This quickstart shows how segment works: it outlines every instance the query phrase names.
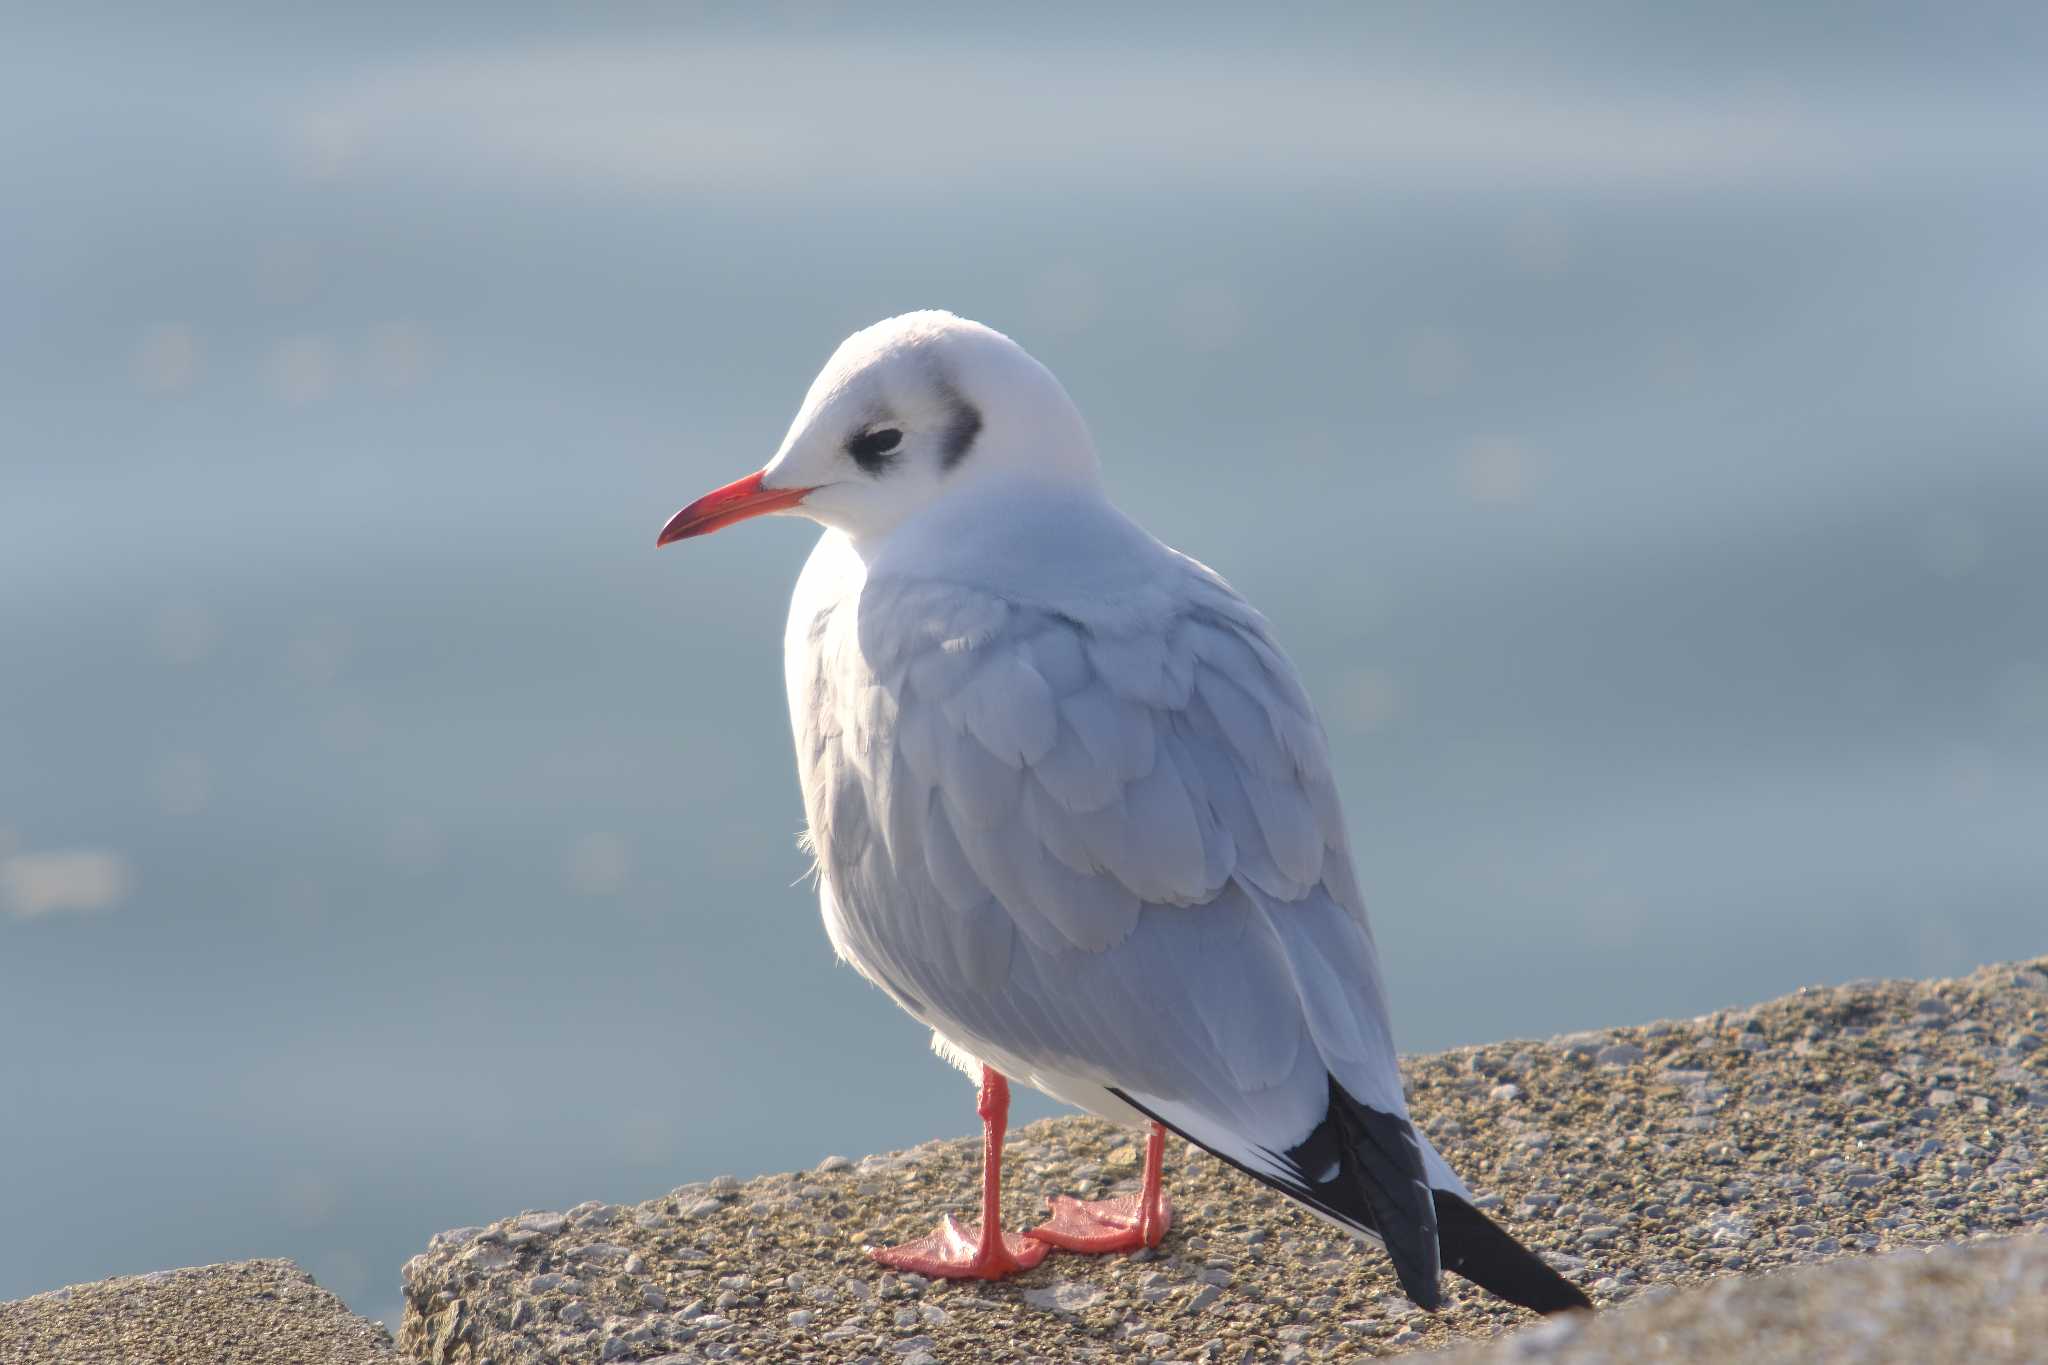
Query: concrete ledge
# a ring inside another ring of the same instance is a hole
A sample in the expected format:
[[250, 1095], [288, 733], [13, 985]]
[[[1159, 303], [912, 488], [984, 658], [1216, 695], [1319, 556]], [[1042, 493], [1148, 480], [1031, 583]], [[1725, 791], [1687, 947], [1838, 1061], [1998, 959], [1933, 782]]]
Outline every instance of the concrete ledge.
[[2048, 1236], [2030, 1235], [1865, 1258], [1762, 1276], [1728, 1278], [1700, 1290], [1646, 1292], [1641, 1301], [1597, 1317], [1578, 1313], [1527, 1328], [1486, 1346], [1426, 1356], [1429, 1365], [1503, 1365], [1512, 1361], [1542, 1361], [1562, 1365], [1706, 1365], [1739, 1361], [1749, 1365], [1806, 1365], [1819, 1361], [1853, 1361], [1869, 1365], [1929, 1365], [1933, 1362], [1969, 1362], [1973, 1365], [2031, 1365], [2048, 1357]]
[[356, 1316], [290, 1260], [253, 1260], [149, 1273], [80, 1284], [0, 1305], [0, 1361], [10, 1365], [400, 1365], [402, 1359], [384, 1328]]
[[[996, 1285], [935, 1282], [880, 1272], [861, 1247], [920, 1235], [944, 1211], [974, 1215], [979, 1143], [969, 1137], [760, 1179], [699, 1182], [636, 1205], [591, 1203], [444, 1233], [406, 1266], [402, 1348], [431, 1365], [580, 1361], [1049, 1362], [1080, 1361], [1315, 1362], [1456, 1349], [1511, 1332], [1493, 1351], [1561, 1351], [1585, 1333], [1587, 1360], [1762, 1360], [1776, 1335], [1806, 1343], [1787, 1358], [1893, 1359], [1894, 1322], [1923, 1323], [1922, 1359], [2037, 1360], [1986, 1345], [2030, 1322], [1997, 1277], [2037, 1273], [2039, 1238], [1939, 1259], [1872, 1260], [1879, 1253], [2027, 1233], [2048, 1215], [2048, 962], [1995, 966], [1952, 981], [1855, 982], [1702, 1017], [1404, 1059], [1412, 1111], [1495, 1216], [1615, 1314], [1594, 1328], [1543, 1323], [1451, 1276], [1444, 1311], [1424, 1315], [1402, 1298], [1382, 1255], [1344, 1239], [1218, 1162], [1173, 1143], [1167, 1169], [1179, 1221], [1158, 1253], [1145, 1258], [1054, 1255], [1033, 1272]], [[1127, 1134], [1090, 1119], [1062, 1117], [1015, 1131], [1007, 1164], [1007, 1220], [1026, 1226], [1055, 1190], [1094, 1196], [1135, 1186], [1138, 1152]], [[1867, 1294], [1893, 1295], [1881, 1310], [1849, 1311]], [[1675, 1291], [1678, 1297], [1648, 1309], [1626, 1304]]]

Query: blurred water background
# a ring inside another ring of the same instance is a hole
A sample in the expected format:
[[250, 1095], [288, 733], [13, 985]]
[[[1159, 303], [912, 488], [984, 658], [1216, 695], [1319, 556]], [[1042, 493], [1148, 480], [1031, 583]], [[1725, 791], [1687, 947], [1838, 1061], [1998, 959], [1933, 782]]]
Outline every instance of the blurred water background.
[[945, 306], [1009, 330], [1061, 374], [1093, 423], [1123, 506], [1230, 577], [1270, 614], [1325, 709], [1407, 1049], [1694, 1013], [1826, 980], [1941, 973], [2048, 949], [2048, 108], [2038, 7], [1233, 8], [742, 6], [78, 5], [12, 8], [0, 61], [0, 1114], [0, 1299], [103, 1275], [254, 1255], [293, 1255], [364, 1312], [395, 1314], [398, 1264], [439, 1228], [970, 1131], [971, 1093], [885, 1000], [832, 960], [803, 885], [778, 636], [810, 528], [770, 522], [655, 555], [653, 533], [679, 504], [767, 458], [818, 364], [847, 331], [908, 307]]

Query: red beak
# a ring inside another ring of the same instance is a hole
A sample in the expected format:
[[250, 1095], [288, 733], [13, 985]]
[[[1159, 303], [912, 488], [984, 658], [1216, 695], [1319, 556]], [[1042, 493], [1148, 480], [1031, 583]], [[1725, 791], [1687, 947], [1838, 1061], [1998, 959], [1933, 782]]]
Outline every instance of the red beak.
[[664, 527], [657, 541], [658, 548], [674, 541], [707, 534], [745, 519], [794, 508], [813, 488], [767, 489], [762, 487], [765, 470], [744, 477], [704, 495], [675, 514]]

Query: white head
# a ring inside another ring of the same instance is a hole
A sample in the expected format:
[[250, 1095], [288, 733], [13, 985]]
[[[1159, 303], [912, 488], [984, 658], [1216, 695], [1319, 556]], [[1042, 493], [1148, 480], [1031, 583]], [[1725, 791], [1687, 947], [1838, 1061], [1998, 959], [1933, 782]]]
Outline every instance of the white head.
[[775, 456], [763, 469], [702, 497], [675, 515], [661, 533], [658, 544], [703, 534], [758, 514], [796, 514], [844, 531], [858, 543], [880, 541], [913, 513], [969, 489], [987, 491], [1001, 483], [1100, 487], [1100, 469], [1092, 441], [1073, 403], [1055, 377], [1012, 340], [988, 327], [939, 310], [897, 316], [857, 332], [839, 346], [813, 383]]

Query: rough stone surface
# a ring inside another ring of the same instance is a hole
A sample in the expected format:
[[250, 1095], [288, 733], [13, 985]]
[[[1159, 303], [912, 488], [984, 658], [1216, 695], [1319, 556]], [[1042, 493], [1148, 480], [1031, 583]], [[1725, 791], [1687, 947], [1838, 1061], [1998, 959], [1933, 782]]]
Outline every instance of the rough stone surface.
[[0, 1305], [0, 1361], [10, 1365], [399, 1365], [402, 1359], [383, 1327], [350, 1314], [342, 1303], [289, 1260], [255, 1260], [150, 1273], [76, 1285]]
[[1596, 1317], [1575, 1313], [1524, 1328], [1494, 1343], [1428, 1355], [1416, 1365], [1498, 1365], [1538, 1360], [1561, 1365], [1660, 1365], [1741, 1361], [1748, 1365], [1805, 1365], [1817, 1361], [1910, 1365], [1967, 1361], [1974, 1365], [2035, 1365], [2048, 1350], [2048, 1236], [2033, 1234], [1868, 1257], [1759, 1276], [1733, 1276], [1696, 1291], [1645, 1293], [1640, 1301]]
[[[1608, 1308], [1658, 1288], [2026, 1230], [2048, 1218], [2048, 958], [1939, 982], [1861, 982], [1689, 1020], [1465, 1049], [1405, 1061], [1412, 1111], [1496, 1216]], [[1356, 1246], [1216, 1161], [1175, 1144], [1167, 1169], [1179, 1217], [1164, 1246], [1147, 1258], [1052, 1255], [1032, 1273], [998, 1284], [932, 1282], [881, 1271], [861, 1247], [919, 1236], [944, 1211], [973, 1217], [980, 1145], [971, 1137], [786, 1175], [697, 1183], [639, 1205], [527, 1214], [441, 1237], [406, 1266], [403, 1347], [433, 1365], [601, 1360], [1016, 1361], [1326, 1361], [1441, 1349], [1532, 1323], [1532, 1317], [1451, 1277], [1445, 1311], [1426, 1315], [1408, 1306], [1379, 1252]], [[1089, 1119], [1063, 1117], [1012, 1133], [1005, 1218], [1025, 1226], [1053, 1191], [1093, 1196], [1136, 1188], [1137, 1150], [1126, 1133]], [[1760, 1334], [1814, 1276], [1794, 1275], [1721, 1291], [1757, 1308]], [[2007, 1253], [1983, 1248], [1957, 1260], [1871, 1270], [1929, 1290]], [[1645, 1313], [1693, 1313], [1686, 1295]], [[1047, 1311], [1050, 1289], [1075, 1308]], [[1526, 1335], [1510, 1350], [1549, 1349]], [[1633, 1345], [1607, 1358], [1649, 1358]]]

